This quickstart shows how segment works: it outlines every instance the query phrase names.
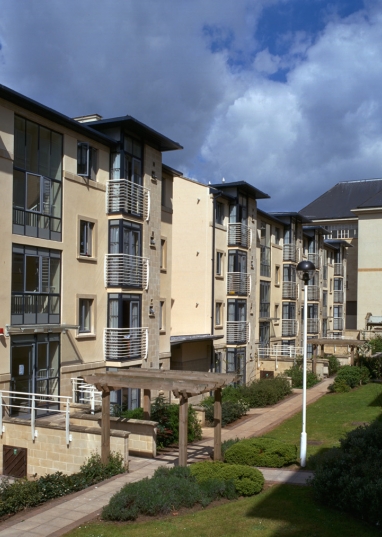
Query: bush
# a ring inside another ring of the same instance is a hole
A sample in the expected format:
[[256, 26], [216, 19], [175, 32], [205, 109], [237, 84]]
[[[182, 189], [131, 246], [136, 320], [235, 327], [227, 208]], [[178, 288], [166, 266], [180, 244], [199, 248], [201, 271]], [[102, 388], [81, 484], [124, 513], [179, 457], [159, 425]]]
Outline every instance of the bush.
[[324, 454], [318, 463], [312, 483], [315, 498], [323, 504], [352, 514], [370, 523], [381, 525], [382, 521], [382, 424], [379, 420], [368, 426], [360, 427], [346, 434], [345, 438], [341, 439], [339, 448], [333, 448]]
[[[248, 409], [248, 405], [243, 401], [222, 401], [222, 427], [237, 420], [247, 413]], [[214, 407], [213, 403], [203, 401], [202, 404], [205, 410], [205, 418], [208, 423], [213, 424], [214, 420]]]
[[40, 504], [50, 499], [60, 497], [65, 495], [85, 488], [126, 470], [123, 464], [122, 456], [118, 453], [111, 453], [108, 463], [103, 466], [99, 454], [92, 454], [83, 466], [82, 465], [78, 473], [71, 475], [66, 475], [61, 472], [46, 475], [41, 477], [35, 481], [29, 481], [25, 479], [18, 480], [12, 483], [8, 480], [5, 480], [0, 483], [0, 516], [7, 514], [13, 514], [27, 507], [32, 507]]
[[144, 418], [144, 412], [143, 408], [139, 407], [135, 409], [131, 410], [125, 409], [124, 408], [118, 405], [113, 405], [113, 416], [117, 417], [121, 417], [127, 419], [136, 419], [143, 420]]
[[[303, 364], [302, 360], [298, 360], [297, 363], [284, 372], [288, 376], [292, 378], [292, 384], [293, 388], [303, 388]], [[313, 372], [307, 371], [307, 388], [311, 388], [319, 382], [319, 378]]]
[[333, 355], [332, 355], [325, 357], [329, 360], [328, 361], [329, 376], [331, 376], [338, 372], [341, 367], [341, 365], [337, 357]]
[[[162, 446], [167, 446], [171, 444], [177, 444], [179, 440], [179, 405], [175, 404], [170, 404], [166, 402], [163, 396], [158, 396], [155, 400], [151, 407], [151, 420], [158, 422], [157, 435], [157, 445]], [[196, 440], [200, 440], [202, 436], [201, 426], [194, 409], [190, 404], [188, 411], [188, 442], [192, 442]]]
[[280, 441], [269, 438], [248, 438], [240, 441], [229, 448], [225, 454], [225, 461], [230, 464], [238, 464], [251, 466], [270, 467], [278, 468], [290, 464], [295, 463], [297, 459], [297, 447]]
[[239, 437], [234, 439], [229, 439], [222, 442], [221, 447], [222, 456], [224, 457], [225, 452], [233, 445], [240, 441]]
[[263, 407], [275, 404], [291, 393], [291, 388], [287, 379], [281, 376], [273, 379], [262, 379], [254, 382], [246, 387], [245, 399], [251, 408]]
[[226, 464], [217, 460], [216, 462], [202, 462], [194, 464], [190, 467], [191, 473], [200, 484], [211, 479], [218, 479], [226, 481], [233, 481], [236, 490], [239, 495], [248, 496], [260, 493], [264, 484], [264, 478], [261, 472], [255, 468], [248, 468], [248, 466], [236, 464]]
[[343, 366], [339, 371], [334, 382], [333, 389], [335, 391], [347, 391], [344, 389], [345, 383], [350, 389], [362, 384], [366, 384], [370, 380], [370, 376], [368, 368], [364, 366]]
[[193, 476], [189, 467], [178, 467], [172, 468], [160, 467], [151, 479], [147, 478], [137, 482], [128, 484], [112, 497], [108, 505], [103, 509], [102, 518], [109, 520], [135, 520], [139, 514], [153, 516], [169, 513], [182, 507], [191, 507], [197, 503], [205, 506], [217, 498], [224, 497], [231, 499], [237, 496], [232, 480], [227, 481], [216, 477], [209, 479], [201, 483]]

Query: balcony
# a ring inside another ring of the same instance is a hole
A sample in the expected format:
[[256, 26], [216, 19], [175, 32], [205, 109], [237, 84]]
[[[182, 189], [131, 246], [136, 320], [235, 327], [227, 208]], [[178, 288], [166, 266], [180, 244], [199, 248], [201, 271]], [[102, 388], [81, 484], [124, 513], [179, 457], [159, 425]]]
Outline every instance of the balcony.
[[334, 290], [334, 303], [338, 304], [338, 303], [342, 304], [343, 302], [343, 296], [344, 294], [342, 290]]
[[282, 321], [282, 337], [287, 337], [291, 336], [293, 337], [297, 335], [298, 333], [298, 320], [284, 319]]
[[227, 294], [230, 295], [249, 296], [251, 292], [251, 278], [250, 274], [243, 273], [237, 272], [228, 272], [227, 275]]
[[307, 322], [307, 333], [310, 334], [318, 334], [319, 332], [319, 319], [313, 318], [315, 319], [309, 319], [308, 317]]
[[283, 282], [282, 286], [282, 298], [285, 299], [289, 299], [296, 300], [298, 296], [298, 287], [297, 283], [293, 282]]
[[260, 359], [279, 358], [287, 357], [292, 358], [303, 355], [303, 348], [299, 347], [283, 345], [273, 345], [269, 347], [264, 347], [258, 346], [257, 352]]
[[136, 287], [147, 290], [148, 289], [149, 275], [149, 260], [142, 257], [124, 254], [106, 254], [105, 261], [105, 287]]
[[297, 260], [297, 252], [296, 245], [294, 244], [284, 244], [283, 247], [283, 261], [291, 261], [296, 262]]
[[248, 321], [227, 321], [226, 334], [227, 344], [247, 344], [249, 341], [250, 330]]
[[251, 231], [248, 226], [242, 223], [229, 223], [228, 228], [228, 246], [240, 246], [244, 248], [249, 248], [251, 244]]
[[307, 300], [312, 301], [318, 301], [320, 292], [319, 290], [319, 286], [309, 285], [307, 286], [306, 286], [308, 290], [308, 296]]
[[343, 330], [344, 328], [344, 319], [342, 318], [336, 317], [334, 318], [333, 319], [333, 330]]
[[104, 353], [105, 361], [109, 361], [113, 360], [117, 361], [136, 360], [143, 360], [147, 358], [148, 340], [148, 328], [105, 328], [104, 333]]
[[320, 258], [319, 254], [315, 253], [308, 253], [308, 260], [312, 262], [314, 264], [316, 269], [320, 269]]
[[344, 268], [343, 263], [334, 263], [334, 276], [344, 276]]
[[146, 188], [126, 179], [113, 179], [108, 182], [107, 189], [106, 204], [107, 202], [106, 211], [108, 213], [121, 213], [130, 214], [141, 217], [142, 217], [148, 222], [150, 214], [150, 191]]
[[322, 316], [323, 318], [327, 318], [328, 317], [327, 312], [327, 306], [323, 306], [322, 309]]
[[[16, 325], [29, 324], [40, 324], [49, 323], [54, 324], [59, 323], [60, 317], [60, 294], [50, 294], [34, 293], [32, 294], [13, 294], [11, 300], [11, 322]], [[50, 287], [51, 293], [54, 293], [55, 287]]]

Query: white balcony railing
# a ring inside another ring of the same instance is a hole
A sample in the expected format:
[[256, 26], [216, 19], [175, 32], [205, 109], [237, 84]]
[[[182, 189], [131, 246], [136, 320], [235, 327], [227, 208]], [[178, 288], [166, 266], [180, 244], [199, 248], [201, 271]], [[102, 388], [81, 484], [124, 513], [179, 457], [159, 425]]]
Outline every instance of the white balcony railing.
[[308, 317], [307, 322], [307, 333], [314, 334], [318, 334], [319, 332], [319, 319], [309, 319]]
[[83, 379], [79, 378], [71, 378], [72, 386], [72, 398], [73, 402], [78, 403], [85, 404], [89, 405], [91, 410], [91, 414], [94, 414], [96, 405], [100, 406], [102, 403], [102, 392], [97, 390], [95, 386], [85, 383]]
[[296, 300], [298, 296], [298, 287], [297, 283], [293, 282], [283, 282], [282, 285], [282, 298], [285, 299], [289, 299]]
[[248, 226], [243, 223], [228, 223], [228, 246], [241, 246], [245, 248], [250, 248], [251, 244], [251, 230]]
[[106, 254], [105, 261], [105, 287], [138, 287], [147, 290], [149, 281], [149, 260], [146, 258], [125, 254]]
[[226, 334], [227, 344], [248, 344], [250, 337], [250, 329], [248, 321], [227, 321]]
[[291, 261], [296, 262], [297, 260], [297, 252], [296, 245], [294, 244], [284, 244], [283, 247], [283, 261]]
[[334, 303], [338, 303], [342, 304], [343, 302], [343, 296], [344, 294], [342, 290], [334, 290], [334, 299], [333, 297]]
[[300, 347], [281, 345], [275, 345], [268, 347], [263, 347], [259, 346], [257, 351], [260, 358], [271, 358], [294, 357], [303, 355], [303, 349], [304, 348]]
[[298, 322], [297, 320], [287, 319], [283, 319], [282, 322], [282, 335], [283, 337], [296, 336], [298, 333]]
[[334, 263], [334, 276], [343, 276], [344, 274], [344, 267], [342, 263]]
[[124, 213], [142, 216], [145, 220], [149, 220], [150, 212], [150, 192], [147, 188], [126, 179], [113, 179], [108, 182], [107, 189], [106, 204], [107, 202], [106, 211], [108, 213]]
[[246, 296], [250, 295], [251, 291], [251, 278], [250, 274], [243, 273], [237, 272], [227, 272], [227, 295], [237, 295]]
[[343, 330], [344, 328], [344, 320], [345, 319], [341, 318], [334, 317], [333, 320], [333, 330]]
[[315, 253], [308, 253], [308, 260], [312, 262], [314, 264], [316, 269], [320, 269], [320, 258], [319, 254]]
[[320, 292], [319, 290], [319, 286], [310, 285], [306, 286], [303, 286], [308, 288], [308, 297], [307, 299], [311, 301], [318, 301]]
[[327, 316], [327, 306], [322, 306], [322, 316], [323, 318], [327, 318], [328, 314]]
[[115, 360], [119, 361], [126, 360], [143, 360], [147, 358], [148, 342], [148, 328], [105, 328], [104, 333], [104, 356], [106, 361], [111, 360]]

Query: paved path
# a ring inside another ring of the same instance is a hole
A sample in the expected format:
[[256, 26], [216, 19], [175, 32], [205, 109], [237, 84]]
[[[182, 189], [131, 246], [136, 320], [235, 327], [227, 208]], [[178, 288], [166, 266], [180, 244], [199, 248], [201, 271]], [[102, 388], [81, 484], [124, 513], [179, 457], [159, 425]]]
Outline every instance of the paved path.
[[[94, 518], [100, 513], [103, 506], [107, 504], [111, 496], [127, 483], [137, 481], [146, 477], [151, 477], [158, 466], [166, 465], [173, 466], [177, 459], [177, 452], [168, 452], [155, 459], [145, 459], [132, 456], [129, 463], [129, 473], [109, 480], [103, 483], [72, 495], [67, 499], [63, 498], [55, 500], [48, 505], [43, 505], [32, 510], [28, 514], [20, 513], [8, 521], [0, 524], [0, 537], [60, 537], [69, 531]], [[295, 394], [286, 400], [271, 407], [250, 410], [248, 417], [236, 425], [222, 430], [222, 440], [233, 438], [242, 438], [264, 434], [285, 420], [301, 410], [302, 401], [301, 390], [295, 390]], [[263, 468], [262, 471], [267, 482], [287, 482], [295, 484], [304, 484], [312, 474], [308, 472]], [[203, 440], [188, 447], [188, 462], [193, 462], [206, 459], [212, 453], [213, 437], [213, 429], [207, 428], [203, 430]], [[314, 402], [326, 393], [328, 385], [333, 381], [329, 378], [307, 391], [307, 404]]]

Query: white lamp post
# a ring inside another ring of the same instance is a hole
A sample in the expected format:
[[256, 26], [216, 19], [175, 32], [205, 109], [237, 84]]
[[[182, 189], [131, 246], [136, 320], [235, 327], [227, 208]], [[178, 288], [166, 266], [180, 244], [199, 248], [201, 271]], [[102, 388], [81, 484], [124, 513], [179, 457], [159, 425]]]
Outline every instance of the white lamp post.
[[301, 467], [305, 467], [306, 463], [307, 445], [306, 422], [306, 396], [307, 374], [307, 297], [308, 293], [307, 291], [308, 281], [314, 277], [315, 271], [315, 265], [309, 261], [300, 261], [296, 267], [298, 276], [304, 283], [304, 324], [303, 347], [303, 392], [302, 415], [302, 429], [300, 447], [300, 453]]

